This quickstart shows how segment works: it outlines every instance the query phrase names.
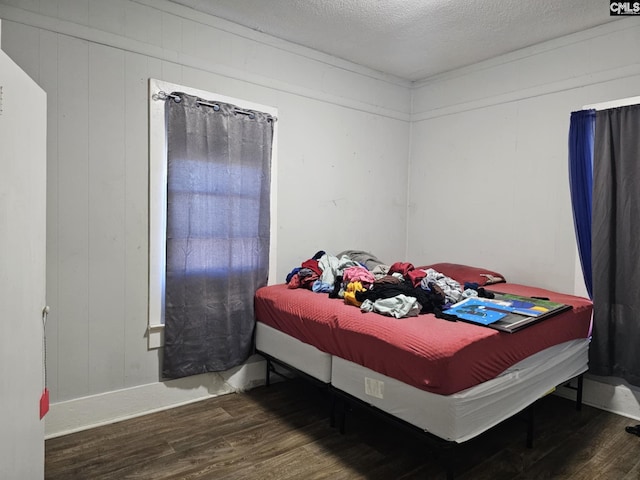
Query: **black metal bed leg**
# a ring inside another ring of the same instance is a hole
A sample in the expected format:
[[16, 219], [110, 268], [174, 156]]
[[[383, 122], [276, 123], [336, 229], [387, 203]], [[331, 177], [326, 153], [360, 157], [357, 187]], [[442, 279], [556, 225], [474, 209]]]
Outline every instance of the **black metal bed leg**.
[[336, 405], [337, 401], [336, 396], [333, 392], [330, 391], [331, 400], [330, 405], [330, 428], [334, 428], [336, 424]]
[[265, 385], [270, 388], [270, 375], [273, 368], [270, 358], [266, 357], [266, 372]]
[[576, 400], [576, 410], [581, 412], [582, 408], [583, 386], [584, 375], [585, 374], [581, 374], [578, 378], [578, 382]]
[[457, 444], [453, 444], [449, 443], [449, 444], [440, 445], [438, 449], [438, 454], [437, 454], [440, 458], [440, 462], [444, 468], [446, 476], [446, 480], [454, 480], [455, 472], [455, 453], [457, 449]]
[[534, 428], [534, 409], [535, 403], [527, 407], [527, 429], [526, 448], [533, 448]]
[[[569, 389], [576, 391], [576, 411], [580, 412], [582, 409], [583, 398], [584, 378], [584, 373], [579, 375], [573, 379], [569, 380], [564, 386]], [[572, 386], [572, 381], [577, 378], [577, 386]]]
[[454, 475], [455, 477], [454, 471], [454, 467], [451, 458], [448, 458], [445, 466], [446, 476], [446, 480], [454, 480]]
[[329, 390], [331, 396], [330, 415], [330, 425], [333, 429], [337, 426], [340, 434], [344, 434], [346, 430], [346, 413], [348, 406], [346, 399], [342, 398], [334, 389], [330, 387]]
[[349, 406], [347, 402], [343, 399], [341, 402], [341, 407], [339, 410], [340, 415], [339, 416], [339, 422], [338, 426], [340, 434], [344, 435], [346, 431], [346, 421], [347, 411]]

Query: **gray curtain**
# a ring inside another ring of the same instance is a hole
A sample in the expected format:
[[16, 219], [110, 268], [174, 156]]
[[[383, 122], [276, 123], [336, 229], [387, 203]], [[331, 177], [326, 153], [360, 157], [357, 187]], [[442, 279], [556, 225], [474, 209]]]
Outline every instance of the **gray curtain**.
[[622, 378], [634, 385], [640, 385], [640, 119], [640, 105], [597, 111], [594, 147], [594, 173], [592, 235], [592, 256], [594, 319], [592, 343], [590, 350], [590, 371], [595, 374]]
[[165, 342], [163, 354], [163, 374], [167, 379], [215, 371], [222, 371], [243, 363], [253, 351], [254, 312], [253, 299], [256, 289], [266, 284], [268, 275], [270, 227], [270, 176], [273, 118], [261, 112], [248, 112], [231, 105], [205, 100], [175, 91], [166, 101], [167, 146], [168, 150], [165, 318]]

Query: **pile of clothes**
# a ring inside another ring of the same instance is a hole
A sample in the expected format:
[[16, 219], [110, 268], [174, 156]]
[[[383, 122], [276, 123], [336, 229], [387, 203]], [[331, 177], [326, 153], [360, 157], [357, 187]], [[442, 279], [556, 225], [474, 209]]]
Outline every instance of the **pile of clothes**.
[[421, 313], [435, 313], [438, 317], [452, 320], [456, 318], [443, 312], [451, 305], [471, 296], [480, 296], [491, 297], [492, 294], [476, 284], [466, 284], [462, 286], [457, 281], [430, 268], [424, 269], [414, 267], [411, 263], [399, 262], [387, 265], [370, 253], [356, 250], [348, 250], [334, 256], [321, 250], [290, 272], [286, 279], [288, 288], [306, 288], [319, 293], [328, 293], [329, 297], [343, 299], [345, 303], [359, 307], [364, 312], [375, 312], [397, 318], [416, 316]]

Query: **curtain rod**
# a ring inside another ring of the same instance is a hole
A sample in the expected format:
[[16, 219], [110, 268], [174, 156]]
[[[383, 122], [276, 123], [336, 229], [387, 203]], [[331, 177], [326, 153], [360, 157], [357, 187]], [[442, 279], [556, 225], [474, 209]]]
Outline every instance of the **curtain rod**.
[[599, 103], [590, 105], [586, 105], [581, 108], [584, 110], [603, 110], [638, 104], [640, 104], [640, 96], [633, 97], [629, 97], [612, 101]]
[[[153, 94], [151, 98], [155, 101], [161, 100], [163, 101], [169, 98], [173, 98], [176, 103], [180, 103], [182, 99], [180, 96], [164, 92], [165, 91], [160, 91]], [[245, 110], [238, 108], [234, 108], [234, 112], [239, 114], [246, 115], [251, 119], [255, 119], [255, 112], [249, 110]], [[210, 103], [203, 101], [197, 100], [197, 104], [212, 107], [216, 111], [220, 110], [219, 104], [214, 103]], [[269, 116], [268, 120], [277, 121], [277, 117], [270, 115]]]

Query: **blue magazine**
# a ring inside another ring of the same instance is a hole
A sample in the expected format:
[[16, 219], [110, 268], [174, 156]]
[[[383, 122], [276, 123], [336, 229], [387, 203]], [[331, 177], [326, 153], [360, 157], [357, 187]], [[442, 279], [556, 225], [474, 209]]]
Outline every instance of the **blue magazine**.
[[519, 330], [572, 308], [571, 306], [551, 301], [545, 298], [527, 297], [506, 293], [494, 292], [494, 299], [471, 297], [455, 304], [448, 309], [444, 310], [445, 313], [455, 316], [461, 320], [466, 321], [508, 333], [514, 333]]
[[455, 304], [445, 311], [445, 313], [454, 315], [461, 319], [470, 321], [484, 325], [488, 325], [497, 321], [505, 317], [508, 312], [498, 310], [502, 307], [492, 302], [487, 302], [480, 298], [475, 297], [471, 297]]

